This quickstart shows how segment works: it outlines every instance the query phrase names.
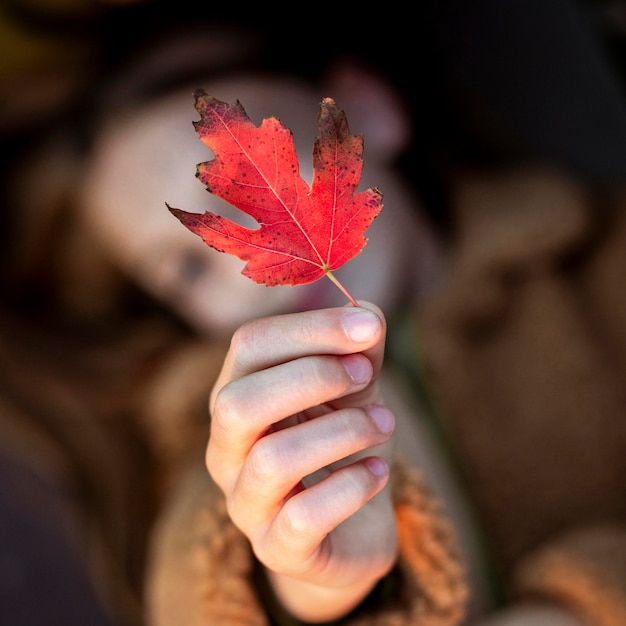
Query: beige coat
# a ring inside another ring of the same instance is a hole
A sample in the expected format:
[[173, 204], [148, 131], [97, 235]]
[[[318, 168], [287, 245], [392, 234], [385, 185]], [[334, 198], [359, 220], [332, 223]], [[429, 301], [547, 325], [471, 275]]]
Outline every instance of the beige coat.
[[528, 594], [565, 604], [594, 626], [623, 626], [626, 621], [626, 189], [608, 185], [598, 189], [576, 182], [560, 172], [533, 169], [483, 175], [469, 173], [458, 178], [454, 193], [453, 232], [445, 275], [419, 318], [422, 356], [447, 434], [448, 443], [461, 469], [460, 476], [475, 507], [507, 602]]

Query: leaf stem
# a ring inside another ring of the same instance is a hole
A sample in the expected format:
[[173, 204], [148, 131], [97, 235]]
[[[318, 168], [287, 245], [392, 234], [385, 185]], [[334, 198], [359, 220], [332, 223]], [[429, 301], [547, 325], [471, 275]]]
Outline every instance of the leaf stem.
[[325, 268], [325, 273], [330, 280], [341, 290], [348, 299], [353, 306], [357, 307], [359, 306], [356, 300], [334, 275], [329, 269]]

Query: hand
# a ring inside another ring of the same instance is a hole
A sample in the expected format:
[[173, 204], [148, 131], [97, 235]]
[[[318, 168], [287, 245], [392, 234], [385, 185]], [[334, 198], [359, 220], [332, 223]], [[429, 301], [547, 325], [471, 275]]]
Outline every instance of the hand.
[[306, 621], [327, 621], [341, 616], [357, 605], [395, 562], [397, 550], [395, 520], [388, 481], [395, 418], [382, 404], [377, 379], [382, 364], [386, 327], [382, 311], [367, 302], [357, 308], [350, 306], [258, 319], [239, 328], [234, 337], [210, 399], [211, 431], [206, 457], [208, 471], [224, 493], [232, 521], [249, 539], [257, 557], [265, 566], [278, 598], [297, 618]]

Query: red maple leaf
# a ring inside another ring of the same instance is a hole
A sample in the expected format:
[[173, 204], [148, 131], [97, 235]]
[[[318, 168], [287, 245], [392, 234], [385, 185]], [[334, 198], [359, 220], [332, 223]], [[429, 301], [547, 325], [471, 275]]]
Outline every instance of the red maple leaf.
[[168, 206], [169, 210], [191, 231], [201, 237], [205, 243], [217, 250], [235, 255], [247, 262], [241, 273], [257, 282], [271, 286], [283, 284], [297, 285], [313, 282], [326, 275], [340, 288], [354, 305], [356, 301], [331, 273], [362, 251], [367, 242], [364, 233], [382, 209], [382, 194], [375, 188], [355, 193], [360, 180], [363, 163], [363, 137], [351, 135], [345, 114], [330, 97], [321, 102], [318, 121], [319, 135], [314, 141], [313, 154], [314, 175], [311, 187], [301, 178], [292, 132], [274, 117], [264, 119], [258, 127], [251, 121], [240, 103], [230, 104], [219, 100], [200, 89], [194, 95], [196, 109], [202, 118], [193, 124], [202, 141], [213, 151], [215, 159], [198, 165], [196, 175], [208, 190], [254, 218], [260, 228], [249, 229], [212, 212], [192, 213]]

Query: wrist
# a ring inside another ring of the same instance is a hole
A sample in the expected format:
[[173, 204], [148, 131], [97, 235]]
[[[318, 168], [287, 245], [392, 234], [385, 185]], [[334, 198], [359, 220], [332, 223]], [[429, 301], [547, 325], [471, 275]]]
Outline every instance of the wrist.
[[399, 573], [395, 568], [379, 577], [342, 587], [327, 587], [272, 572], [257, 562], [255, 575], [262, 602], [275, 623], [281, 626], [299, 626], [305, 624], [343, 624], [343, 619], [362, 606], [378, 603], [381, 598], [392, 593], [388, 590], [394, 586], [393, 582]]

